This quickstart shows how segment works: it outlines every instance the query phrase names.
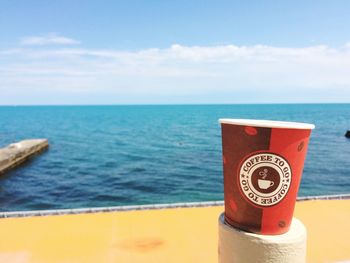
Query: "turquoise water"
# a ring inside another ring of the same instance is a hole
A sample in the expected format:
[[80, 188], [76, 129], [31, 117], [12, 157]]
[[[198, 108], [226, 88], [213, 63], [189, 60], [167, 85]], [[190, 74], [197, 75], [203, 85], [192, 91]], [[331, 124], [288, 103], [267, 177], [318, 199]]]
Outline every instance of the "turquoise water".
[[0, 147], [26, 138], [49, 138], [50, 150], [0, 178], [0, 211], [72, 208], [195, 201], [223, 200], [220, 128], [217, 121], [220, 118], [250, 118], [308, 122], [313, 123], [317, 126], [312, 135], [300, 190], [298, 196], [350, 193], [350, 140], [344, 137], [345, 130], [350, 129], [350, 104], [316, 104], [312, 105], [224, 105], [134, 106], [60, 106], [20, 107], [0, 107]]

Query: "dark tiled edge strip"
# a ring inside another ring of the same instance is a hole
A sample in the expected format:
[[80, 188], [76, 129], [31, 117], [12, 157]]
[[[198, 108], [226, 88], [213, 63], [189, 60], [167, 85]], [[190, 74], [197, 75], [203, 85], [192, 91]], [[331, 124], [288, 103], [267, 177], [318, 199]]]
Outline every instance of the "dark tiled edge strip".
[[39, 216], [54, 215], [75, 214], [88, 213], [111, 212], [125, 211], [146, 210], [164, 209], [171, 208], [183, 208], [200, 207], [221, 206], [224, 204], [223, 201], [211, 201], [207, 202], [187, 202], [183, 203], [161, 204], [142, 205], [120, 206], [106, 207], [86, 208], [70, 209], [48, 210], [25, 211], [7, 212], [0, 212], [0, 218], [17, 217]]
[[350, 194], [340, 194], [338, 195], [328, 195], [314, 196], [298, 197], [297, 200], [298, 201], [318, 200], [337, 200], [346, 199], [350, 199]]
[[[25, 211], [7, 212], [0, 212], [0, 218], [26, 217], [35, 216], [61, 215], [70, 214], [93, 213], [108, 212], [128, 211], [143, 210], [166, 209], [171, 208], [183, 208], [200, 207], [221, 206], [225, 205], [223, 201], [211, 201], [207, 202], [187, 202], [183, 203], [163, 204], [140, 205], [124, 206], [103, 207], [91, 208], [70, 209], [48, 210]], [[314, 196], [298, 197], [297, 201], [322, 200], [331, 200], [350, 199], [350, 194], [343, 194], [341, 195], [332, 195]]]

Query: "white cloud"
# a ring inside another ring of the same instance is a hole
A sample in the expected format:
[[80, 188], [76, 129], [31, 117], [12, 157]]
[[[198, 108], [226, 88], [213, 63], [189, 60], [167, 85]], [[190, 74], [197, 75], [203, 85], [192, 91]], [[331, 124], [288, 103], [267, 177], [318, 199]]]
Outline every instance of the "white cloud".
[[52, 33], [42, 36], [33, 36], [23, 37], [20, 42], [23, 45], [72, 45], [79, 44], [80, 42], [76, 40], [58, 35], [54, 33]]
[[350, 50], [347, 45], [340, 48], [331, 48], [325, 45], [296, 48], [288, 48], [259, 45], [251, 46], [224, 45], [218, 46], [185, 46], [174, 44], [168, 48], [160, 49], [156, 48], [134, 51], [70, 48], [47, 48], [35, 49], [27, 48], [0, 50], [0, 60], [6, 61], [0, 64], [0, 91], [13, 88], [17, 94], [29, 89], [41, 94], [50, 93], [54, 94], [93, 93], [108, 97], [112, 94], [117, 97], [128, 98], [132, 103], [135, 98], [144, 99], [148, 95], [160, 100], [166, 98], [179, 97], [194, 101], [201, 99], [210, 102], [213, 97], [222, 102], [234, 102], [238, 100], [246, 102], [264, 102], [268, 101], [283, 102], [296, 102], [302, 98], [309, 101], [326, 100], [350, 101]]

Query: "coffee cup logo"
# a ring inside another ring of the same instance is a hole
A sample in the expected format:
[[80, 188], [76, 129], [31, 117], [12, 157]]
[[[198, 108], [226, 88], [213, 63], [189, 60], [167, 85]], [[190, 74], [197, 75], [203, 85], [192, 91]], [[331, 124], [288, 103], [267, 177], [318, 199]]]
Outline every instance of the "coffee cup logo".
[[248, 200], [256, 205], [265, 207], [274, 205], [280, 202], [286, 195], [290, 187], [292, 176], [290, 165], [283, 157], [272, 153], [258, 153], [258, 154], [247, 156], [239, 168], [240, 177], [239, 175], [239, 183], [242, 193]]
[[268, 188], [273, 186], [274, 185], [274, 181], [266, 180], [266, 178], [268, 174], [268, 169], [264, 168], [264, 170], [259, 172], [259, 174], [262, 178], [263, 179], [258, 179], [258, 184], [259, 188], [264, 189], [268, 189]]

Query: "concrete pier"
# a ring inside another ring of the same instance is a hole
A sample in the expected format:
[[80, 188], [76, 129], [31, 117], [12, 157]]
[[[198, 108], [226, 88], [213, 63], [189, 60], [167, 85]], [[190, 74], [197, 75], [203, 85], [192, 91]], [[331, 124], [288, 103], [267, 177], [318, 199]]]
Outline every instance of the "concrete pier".
[[0, 149], [0, 174], [1, 174], [17, 166], [30, 158], [35, 155], [47, 149], [49, 145], [47, 139], [32, 139], [28, 140], [24, 140], [16, 143], [11, 144], [4, 148]]

